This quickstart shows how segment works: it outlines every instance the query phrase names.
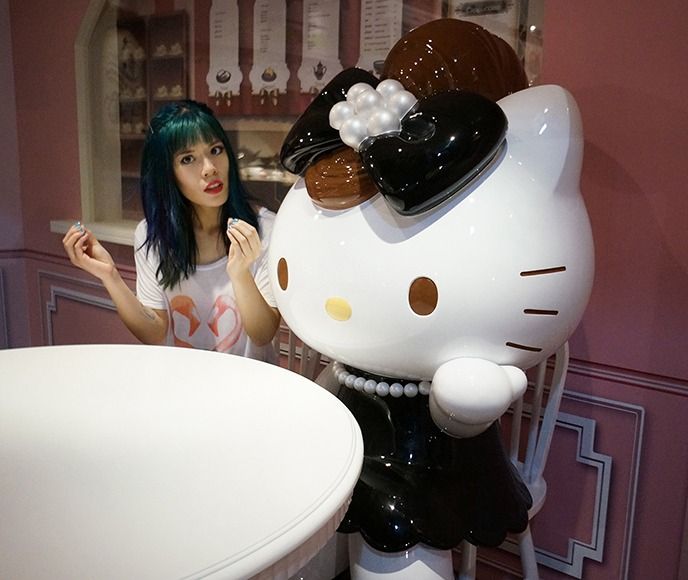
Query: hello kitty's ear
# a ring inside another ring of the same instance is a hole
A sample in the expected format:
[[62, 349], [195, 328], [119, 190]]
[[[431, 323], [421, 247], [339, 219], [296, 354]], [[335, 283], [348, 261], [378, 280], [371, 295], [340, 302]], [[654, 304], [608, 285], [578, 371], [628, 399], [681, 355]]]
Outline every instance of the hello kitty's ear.
[[547, 191], [558, 192], [578, 191], [579, 186], [583, 149], [583, 134], [579, 110], [572, 95], [560, 86], [552, 85], [544, 85], [526, 89], [512, 94], [498, 101], [508, 120], [508, 129], [507, 136], [508, 152], [518, 162], [522, 161], [526, 170], [532, 173], [537, 183]]

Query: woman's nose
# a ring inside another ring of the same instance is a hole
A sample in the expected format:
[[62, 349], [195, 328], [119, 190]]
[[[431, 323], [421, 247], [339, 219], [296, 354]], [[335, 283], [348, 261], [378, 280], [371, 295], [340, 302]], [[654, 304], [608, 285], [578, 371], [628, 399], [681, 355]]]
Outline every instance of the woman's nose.
[[205, 158], [203, 168], [203, 175], [205, 176], [212, 175], [218, 172], [214, 164], [210, 158]]

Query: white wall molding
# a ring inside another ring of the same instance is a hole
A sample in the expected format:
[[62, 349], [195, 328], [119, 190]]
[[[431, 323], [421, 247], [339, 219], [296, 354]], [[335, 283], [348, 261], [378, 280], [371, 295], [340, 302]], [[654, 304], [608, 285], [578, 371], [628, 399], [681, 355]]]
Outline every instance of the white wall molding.
[[[557, 421], [557, 428], [565, 428], [575, 430], [578, 442], [575, 461], [593, 467], [596, 471], [596, 489], [593, 511], [594, 515], [590, 524], [591, 542], [586, 542], [576, 538], [568, 538], [568, 550], [566, 554], [557, 554], [536, 546], [535, 550], [538, 563], [575, 578], [582, 578], [584, 557], [602, 563], [603, 556], [612, 461], [612, 457], [594, 451], [596, 420], [560, 412]], [[501, 547], [518, 555], [518, 544], [509, 538]]]
[[633, 430], [632, 435], [626, 442], [630, 452], [631, 462], [629, 468], [629, 476], [626, 487], [628, 494], [625, 507], [625, 521], [622, 547], [621, 552], [621, 569], [619, 578], [625, 580], [629, 577], [629, 571], [632, 548], [633, 533], [634, 529], [640, 472], [641, 455], [642, 451], [645, 426], [645, 411], [644, 407], [630, 403], [576, 392], [564, 392], [564, 399], [573, 402], [580, 402], [592, 405], [598, 409], [607, 409], [628, 415], [633, 420]]
[[569, 373], [607, 381], [617, 384], [621, 384], [668, 393], [688, 396], [688, 382], [684, 380], [642, 373], [633, 370], [614, 367], [605, 367], [590, 361], [577, 360], [569, 363]]

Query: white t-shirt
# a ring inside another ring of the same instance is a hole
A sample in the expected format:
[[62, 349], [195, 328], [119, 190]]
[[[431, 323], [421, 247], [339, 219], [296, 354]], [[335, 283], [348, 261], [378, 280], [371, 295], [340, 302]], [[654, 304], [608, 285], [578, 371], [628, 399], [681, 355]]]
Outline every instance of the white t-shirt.
[[[166, 344], [235, 354], [269, 362], [277, 363], [277, 354], [272, 343], [261, 347], [253, 344], [246, 334], [235, 299], [234, 289], [226, 271], [227, 256], [209, 264], [197, 265], [195, 272], [172, 288], [164, 289], [155, 277], [159, 262], [158, 253], [141, 246], [146, 238], [147, 224], [143, 219], [135, 230], [134, 243], [137, 278], [137, 296], [143, 305], [154, 309], [167, 311], [170, 322]], [[252, 264], [251, 269], [256, 285], [268, 304], [276, 308], [267, 270], [267, 249], [275, 217], [268, 209], [261, 208], [258, 213], [258, 219], [262, 250], [258, 259]]]

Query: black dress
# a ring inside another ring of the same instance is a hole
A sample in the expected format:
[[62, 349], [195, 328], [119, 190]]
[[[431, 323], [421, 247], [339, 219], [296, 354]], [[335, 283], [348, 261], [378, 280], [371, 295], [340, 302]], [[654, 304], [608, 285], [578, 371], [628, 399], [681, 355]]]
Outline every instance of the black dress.
[[346, 533], [359, 532], [370, 546], [384, 552], [399, 552], [421, 543], [437, 549], [452, 549], [464, 539], [478, 546], [496, 546], [502, 543], [508, 532], [516, 533], [526, 530], [532, 499], [525, 485], [504, 451], [497, 422], [480, 435], [471, 438], [459, 439], [446, 435], [437, 428], [430, 415], [428, 397], [420, 394], [412, 398], [372, 395], [341, 386], [338, 396], [357, 419], [362, 431], [364, 443], [364, 461], [361, 475], [356, 485], [351, 503], [338, 531]]

